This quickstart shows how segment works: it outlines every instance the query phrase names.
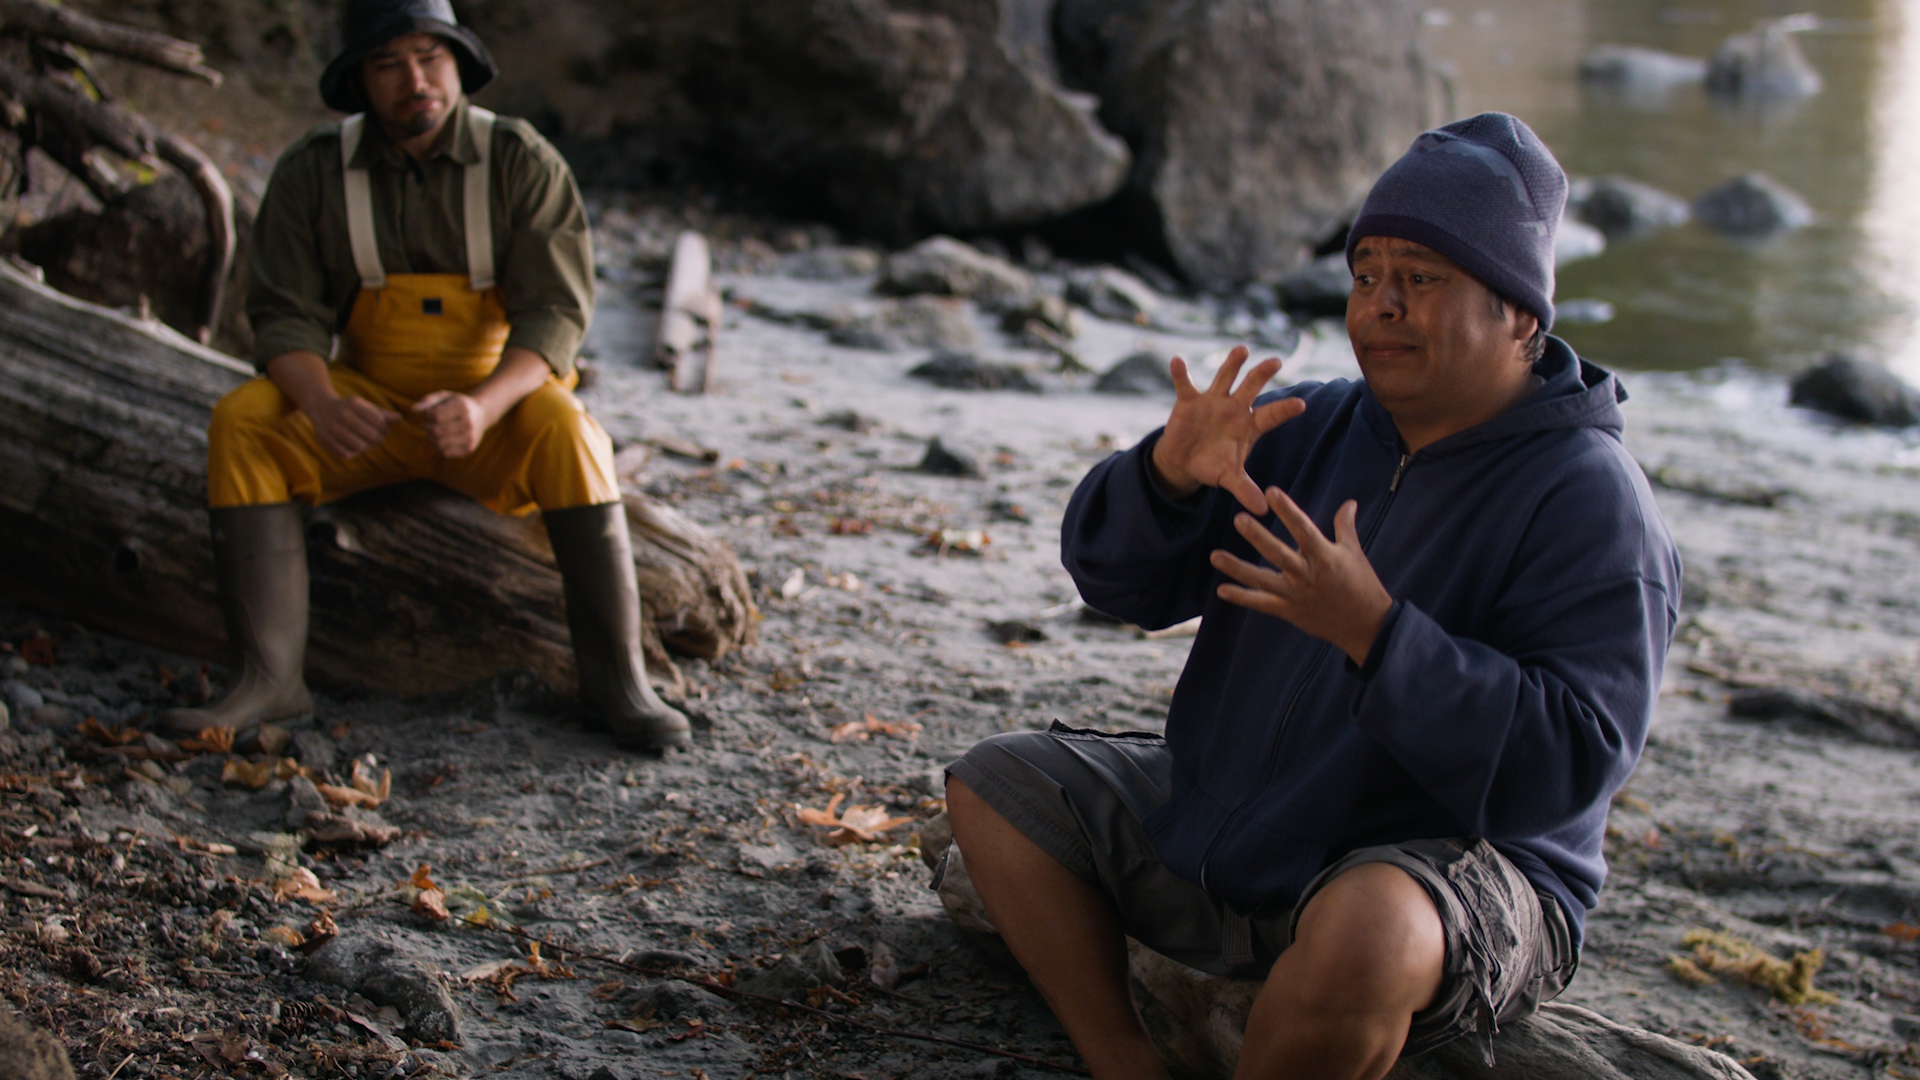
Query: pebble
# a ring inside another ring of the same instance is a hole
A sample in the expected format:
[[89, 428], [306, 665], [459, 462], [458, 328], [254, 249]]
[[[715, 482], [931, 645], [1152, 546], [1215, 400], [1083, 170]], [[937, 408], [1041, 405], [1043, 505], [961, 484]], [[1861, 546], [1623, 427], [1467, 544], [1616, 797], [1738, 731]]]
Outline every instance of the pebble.
[[925, 455], [917, 467], [918, 471], [939, 475], [973, 478], [977, 478], [983, 475], [977, 460], [972, 455], [945, 446], [938, 436], [929, 442]]
[[983, 362], [971, 353], [942, 350], [927, 361], [911, 369], [908, 374], [947, 389], [988, 390], [1009, 389], [1037, 393], [1042, 390], [1024, 370], [1016, 365]]
[[13, 710], [24, 716], [30, 715], [32, 710], [42, 706], [46, 703], [42, 693], [17, 680], [10, 680], [0, 686], [0, 695]]

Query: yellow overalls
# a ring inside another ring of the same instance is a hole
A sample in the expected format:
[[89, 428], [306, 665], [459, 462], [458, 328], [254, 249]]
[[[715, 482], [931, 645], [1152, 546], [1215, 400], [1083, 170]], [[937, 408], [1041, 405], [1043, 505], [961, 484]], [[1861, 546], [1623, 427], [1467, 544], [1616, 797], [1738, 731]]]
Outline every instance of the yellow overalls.
[[[469, 274], [384, 274], [377, 250], [366, 170], [344, 168], [350, 242], [362, 285], [328, 371], [335, 391], [401, 414], [381, 443], [343, 462], [320, 447], [312, 424], [267, 377], [254, 378], [216, 404], [209, 430], [209, 505], [218, 508], [301, 501], [315, 506], [372, 488], [414, 479], [431, 479], [507, 514], [617, 502], [610, 438], [569, 391], [575, 380], [552, 376], [485, 432], [474, 454], [445, 459], [410, 409], [433, 390], [469, 391], [489, 377], [499, 363], [510, 329], [494, 277], [487, 185], [493, 113], [471, 107], [479, 160], [465, 168], [464, 208]], [[363, 114], [345, 120], [341, 134], [343, 168], [351, 161], [365, 123]]]

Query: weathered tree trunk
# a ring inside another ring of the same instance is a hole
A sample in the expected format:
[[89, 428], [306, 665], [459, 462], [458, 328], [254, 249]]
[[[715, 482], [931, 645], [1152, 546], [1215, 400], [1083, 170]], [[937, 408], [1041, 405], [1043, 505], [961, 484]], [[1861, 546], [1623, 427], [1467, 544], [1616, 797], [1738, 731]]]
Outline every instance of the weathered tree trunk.
[[[223, 659], [228, 652], [215, 596], [205, 513], [205, 429], [211, 405], [253, 371], [166, 328], [59, 294], [0, 262], [0, 594], [117, 633], [194, 656]], [[432, 484], [393, 487], [316, 510], [309, 535], [314, 598], [307, 670], [315, 681], [417, 694], [470, 686], [507, 667], [529, 668], [564, 693], [574, 681], [560, 580], [538, 518], [506, 518]], [[679, 691], [682, 679], [661, 645], [710, 659], [752, 642], [755, 616], [745, 575], [727, 546], [678, 512], [627, 495], [636, 566], [646, 612], [648, 660], [656, 681]]]

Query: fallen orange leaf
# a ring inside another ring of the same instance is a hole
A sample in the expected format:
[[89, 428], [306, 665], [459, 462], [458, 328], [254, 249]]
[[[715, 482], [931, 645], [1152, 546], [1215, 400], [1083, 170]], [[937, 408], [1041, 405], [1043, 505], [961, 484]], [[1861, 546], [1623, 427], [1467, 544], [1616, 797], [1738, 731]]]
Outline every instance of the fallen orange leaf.
[[106, 746], [119, 746], [142, 740], [145, 734], [130, 727], [108, 729], [95, 718], [87, 717], [78, 727], [78, 733]]
[[912, 821], [907, 817], [891, 818], [883, 808], [877, 806], [849, 805], [842, 816], [836, 817], [835, 813], [846, 794], [838, 792], [830, 801], [825, 811], [798, 807], [798, 817], [804, 824], [829, 827], [835, 830], [827, 836], [827, 842], [836, 846], [858, 840], [865, 842], [877, 842], [883, 839], [882, 833]]
[[236, 757], [226, 762], [222, 772], [222, 782], [228, 784], [238, 784], [255, 789], [262, 788], [271, 780], [275, 778], [275, 762], [252, 763]]
[[422, 863], [411, 876], [408, 883], [417, 889], [426, 890], [439, 890], [439, 886], [430, 878], [430, 864]]
[[276, 926], [265, 932], [263, 936], [278, 942], [284, 947], [290, 949], [296, 948], [306, 943], [306, 936], [290, 926]]
[[276, 901], [282, 902], [292, 896], [317, 904], [334, 902], [337, 898], [336, 894], [323, 888], [315, 875], [305, 867], [298, 867], [274, 885], [273, 894]]
[[1920, 927], [1901, 922], [1897, 922], [1882, 928], [1881, 933], [1897, 940], [1910, 942], [1920, 940]]
[[912, 739], [923, 729], [921, 725], [910, 720], [900, 721], [883, 721], [869, 713], [861, 720], [844, 723], [831, 729], [830, 742], [838, 743], [855, 739], [864, 741], [875, 733], [885, 734], [900, 738]]
[[437, 922], [448, 920], [451, 916], [446, 906], [444, 893], [438, 888], [425, 888], [416, 893], [411, 906], [416, 913], [425, 915]]
[[235, 736], [234, 728], [223, 726], [212, 726], [201, 730], [195, 736], [182, 740], [178, 744], [181, 749], [191, 751], [217, 753], [226, 753], [231, 752]]

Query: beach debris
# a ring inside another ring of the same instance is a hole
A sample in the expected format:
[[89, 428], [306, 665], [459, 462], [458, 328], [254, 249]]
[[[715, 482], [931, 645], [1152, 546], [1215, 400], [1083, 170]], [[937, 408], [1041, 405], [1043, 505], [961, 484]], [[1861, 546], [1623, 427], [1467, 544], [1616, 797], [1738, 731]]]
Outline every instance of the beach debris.
[[[93, 717], [86, 717], [77, 727], [78, 734], [106, 747], [119, 747], [144, 740], [145, 733], [130, 726], [108, 729]], [[0, 725], [0, 731], [6, 730], [4, 725]]]
[[297, 898], [316, 904], [334, 903], [338, 896], [333, 892], [324, 888], [311, 870], [296, 866], [272, 885], [275, 902], [283, 902], [289, 898]]
[[824, 810], [795, 806], [796, 814], [803, 824], [832, 829], [825, 837], [825, 842], [835, 847], [856, 841], [867, 842], [879, 842], [885, 839], [884, 833], [911, 822], [911, 817], [891, 817], [883, 807], [856, 804], [848, 806], [844, 813], [836, 816], [837, 807], [847, 798], [845, 791], [833, 795]]
[[305, 814], [303, 827], [314, 842], [325, 844], [364, 844], [378, 847], [391, 842], [400, 835], [401, 829], [383, 823], [360, 820], [342, 814], [319, 811], [310, 811]]
[[983, 474], [977, 459], [967, 452], [947, 446], [940, 437], [935, 436], [928, 444], [922, 459], [916, 467], [917, 471], [937, 475], [965, 478], [980, 478]]
[[387, 800], [391, 792], [392, 780], [390, 769], [383, 770], [379, 780], [375, 781], [364, 761], [356, 759], [353, 764], [349, 786], [316, 783], [316, 789], [334, 806], [354, 806], [370, 809], [376, 809]]
[[178, 745], [181, 749], [193, 752], [216, 753], [231, 753], [235, 737], [234, 728], [223, 726], [212, 726], [201, 730], [194, 736], [179, 741]]
[[706, 238], [698, 232], [684, 231], [676, 239], [663, 301], [656, 360], [671, 371], [671, 386], [680, 393], [705, 393], [712, 387], [717, 339], [724, 310], [720, 293], [711, 279], [711, 256]]
[[841, 280], [877, 273], [881, 264], [881, 256], [877, 251], [864, 247], [841, 245], [823, 245], [784, 255], [775, 267], [775, 272], [788, 277], [806, 280]]
[[879, 418], [853, 410], [842, 410], [826, 414], [817, 422], [822, 425], [836, 427], [854, 434], [871, 434], [883, 429], [885, 425]]
[[296, 949], [305, 944], [307, 940], [306, 935], [291, 926], [281, 925], [270, 928], [263, 933], [262, 937], [274, 942], [286, 949], [291, 950]]
[[916, 347], [961, 350], [977, 348], [981, 343], [972, 305], [962, 298], [942, 296], [914, 296], [903, 299], [883, 301], [861, 311], [847, 311], [828, 332], [828, 340], [836, 344], [856, 348], [885, 351], [898, 351]]
[[223, 766], [221, 777], [223, 783], [242, 786], [258, 790], [274, 780], [291, 780], [296, 777], [312, 778], [313, 772], [289, 757], [255, 762], [236, 757], [228, 760]]
[[528, 941], [528, 957], [487, 962], [468, 969], [461, 974], [461, 981], [486, 983], [502, 1001], [518, 1001], [512, 990], [513, 983], [521, 977], [533, 977], [545, 980], [558, 979], [574, 979], [578, 977], [572, 970], [562, 965], [546, 961], [541, 955], [541, 942]]
[[1692, 205], [1694, 216], [1704, 224], [1720, 232], [1739, 236], [1762, 237], [1808, 225], [1815, 219], [1812, 210], [1802, 197], [1770, 177], [1758, 172], [1748, 172], [1696, 197]]
[[990, 537], [981, 529], [949, 529], [936, 529], [928, 534], [925, 541], [927, 547], [935, 548], [936, 554], [943, 556], [950, 553], [979, 554], [991, 543]]
[[1068, 276], [1066, 298], [1104, 318], [1144, 326], [1151, 325], [1164, 299], [1141, 278], [1118, 267], [1105, 265], [1088, 270], [1076, 271]]
[[831, 728], [829, 740], [835, 744], [850, 741], [865, 741], [875, 734], [882, 734], [897, 738], [914, 740], [923, 729], [923, 725], [911, 720], [893, 721], [882, 720], [869, 713], [861, 720], [850, 721]]
[[704, 463], [714, 463], [720, 459], [721, 454], [719, 450], [706, 447], [676, 434], [663, 432], [648, 437], [642, 441], [669, 455]]
[[1710, 983], [1715, 975], [1731, 976], [1770, 993], [1788, 1005], [1829, 1004], [1838, 999], [1832, 994], [1815, 988], [1812, 982], [1825, 961], [1825, 952], [1818, 948], [1794, 953], [1790, 959], [1783, 960], [1744, 939], [1722, 932], [1697, 928], [1686, 931], [1680, 943], [1693, 951], [1687, 955], [1676, 954], [1669, 957], [1668, 970], [1684, 982], [1694, 985], [1706, 985], [1698, 980], [1703, 977]]
[[1037, 323], [1054, 337], [1054, 341], [1069, 340], [1078, 336], [1083, 328], [1084, 320], [1081, 310], [1060, 297], [1044, 293], [1039, 293], [1007, 309], [1002, 316], [1001, 329], [1008, 334], [1020, 334], [1028, 330], [1031, 324]]
[[908, 374], [947, 389], [968, 390], [1015, 390], [1040, 394], [1041, 388], [1024, 369], [1016, 365], [982, 361], [970, 352], [943, 349], [936, 352], [932, 358], [909, 370]]
[[795, 568], [783, 582], [778, 591], [782, 599], [792, 600], [800, 596], [806, 588], [807, 582], [805, 570], [801, 568]]

